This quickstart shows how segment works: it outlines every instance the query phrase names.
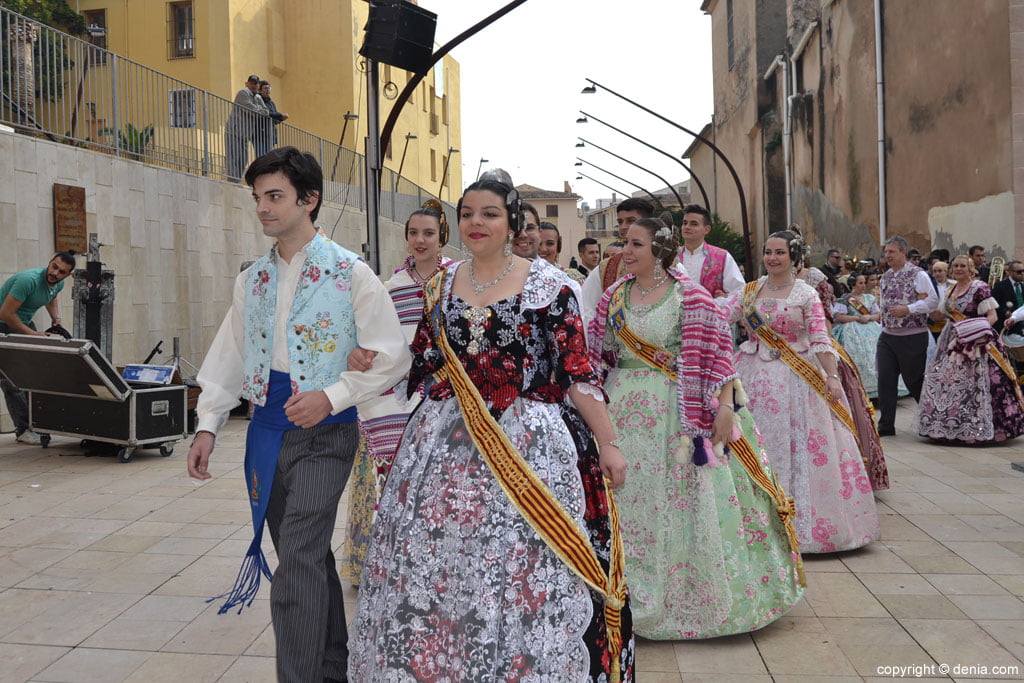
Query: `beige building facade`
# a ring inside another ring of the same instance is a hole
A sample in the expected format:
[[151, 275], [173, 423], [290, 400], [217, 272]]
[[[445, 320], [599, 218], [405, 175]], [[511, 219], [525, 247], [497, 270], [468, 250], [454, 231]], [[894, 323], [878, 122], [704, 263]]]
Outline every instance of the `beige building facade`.
[[[317, 1], [313, 0], [70, 0], [69, 5], [85, 17], [87, 24], [102, 26], [106, 35], [92, 40], [117, 54], [229, 100], [244, 86], [247, 76], [254, 73], [272, 84], [272, 96], [280, 111], [289, 114], [288, 124], [363, 154], [366, 134], [366, 79], [359, 53], [370, 6], [362, 0]], [[385, 167], [397, 171], [401, 164], [403, 177], [447, 201], [457, 201], [462, 185], [462, 164], [457, 151], [461, 147], [460, 78], [459, 63], [447, 55], [426, 76], [400, 114], [389, 148], [381, 151]], [[404, 70], [380, 64], [380, 118], [383, 125], [399, 92], [413, 76]], [[360, 116], [345, 125], [346, 112]]]
[[[973, 244], [983, 244], [991, 255], [1024, 257], [1024, 76], [1024, 40], [1024, 3], [1019, 0], [935, 0], [924, 13], [918, 3], [881, 0], [876, 3], [847, 0], [768, 0], [756, 3], [708, 0], [701, 7], [712, 16], [715, 111], [711, 129], [714, 139], [736, 166], [747, 190], [748, 212], [758, 240], [791, 221], [803, 226], [816, 262], [833, 246], [854, 257], [878, 256], [882, 239], [900, 234], [921, 251], [942, 247], [959, 254]], [[738, 225], [738, 205], [718, 166], [716, 201], [722, 218]], [[695, 173], [712, 173], [710, 149], [697, 145], [690, 151]], [[784, 17], [783, 44], [778, 45], [778, 17]], [[881, 44], [881, 68], [876, 70], [876, 44]], [[875, 5], [879, 8], [880, 34], [876, 34]]]

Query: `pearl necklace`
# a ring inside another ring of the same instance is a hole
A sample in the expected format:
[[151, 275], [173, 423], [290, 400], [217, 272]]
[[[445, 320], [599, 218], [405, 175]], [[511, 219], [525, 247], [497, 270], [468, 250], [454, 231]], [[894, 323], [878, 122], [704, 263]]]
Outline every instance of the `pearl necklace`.
[[634, 280], [634, 285], [640, 294], [641, 298], [645, 298], [668, 280], [668, 276], [666, 275], [655, 281], [655, 282], [651, 287], [647, 288], [641, 286], [638, 281]]
[[470, 259], [470, 277], [472, 286], [475, 293], [479, 294], [483, 293], [486, 289], [498, 284], [502, 279], [510, 273], [514, 266], [514, 257], [510, 257], [507, 267], [494, 279], [481, 285], [475, 278], [474, 261]]

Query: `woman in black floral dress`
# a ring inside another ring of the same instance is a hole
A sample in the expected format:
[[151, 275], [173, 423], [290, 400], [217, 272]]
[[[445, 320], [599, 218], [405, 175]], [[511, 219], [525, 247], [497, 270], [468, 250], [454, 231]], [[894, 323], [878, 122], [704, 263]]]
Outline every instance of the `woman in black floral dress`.
[[[422, 404], [411, 417], [382, 496], [362, 579], [350, 645], [350, 680], [504, 681], [509, 680], [604, 681], [633, 680], [633, 640], [627, 599], [616, 613], [623, 620], [618, 632], [605, 620], [608, 602], [561, 559], [513, 504], [475, 442], [453, 384], [436, 328], [425, 317], [412, 344], [414, 362], [408, 385], [411, 391], [440, 371]], [[447, 266], [443, 280], [435, 280], [446, 341], [503, 433], [573, 521], [607, 572], [613, 547], [605, 478], [615, 487], [624, 480], [625, 466], [606, 412], [603, 391], [589, 363], [576, 285], [563, 273], [541, 259], [531, 262], [512, 255], [506, 246], [520, 228], [518, 197], [509, 178], [487, 174], [468, 189], [459, 204], [459, 232], [474, 258]], [[609, 646], [611, 632], [621, 633], [621, 649]]]

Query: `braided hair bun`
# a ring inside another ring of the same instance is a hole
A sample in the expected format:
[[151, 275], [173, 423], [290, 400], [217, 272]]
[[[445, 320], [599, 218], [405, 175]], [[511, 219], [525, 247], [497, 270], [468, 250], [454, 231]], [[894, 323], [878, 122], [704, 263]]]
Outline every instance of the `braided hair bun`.
[[[672, 226], [671, 214], [666, 213], [660, 218], [640, 218], [633, 225], [642, 227], [648, 232], [652, 241], [652, 253], [659, 261], [663, 268], [667, 269], [675, 263], [678, 255], [679, 243]], [[665, 218], [667, 215], [667, 223]]]

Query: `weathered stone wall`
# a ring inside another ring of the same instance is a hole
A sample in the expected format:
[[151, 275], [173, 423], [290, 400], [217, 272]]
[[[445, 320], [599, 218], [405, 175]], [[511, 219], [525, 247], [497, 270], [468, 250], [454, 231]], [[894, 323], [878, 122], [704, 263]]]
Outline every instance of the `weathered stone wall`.
[[[199, 366], [229, 305], [234, 280], [242, 263], [262, 255], [270, 246], [256, 217], [249, 187], [163, 169], [91, 151], [0, 130], [0, 281], [22, 270], [45, 265], [54, 253], [52, 186], [55, 182], [85, 187], [88, 232], [98, 233], [104, 267], [115, 271], [113, 362], [141, 362], [160, 339], [169, 353], [173, 337], [180, 337], [182, 356]], [[335, 204], [324, 204], [317, 223], [339, 243], [358, 253], [365, 238], [365, 213]], [[391, 274], [406, 256], [402, 225], [381, 218], [382, 271]], [[58, 298], [65, 327], [71, 328], [73, 309], [70, 278]], [[42, 308], [36, 317], [37, 325], [50, 326], [48, 317]], [[11, 427], [3, 406], [3, 425]]]
[[[889, 210], [888, 234], [903, 234], [920, 248], [926, 248], [933, 232], [950, 226], [931, 225], [932, 211], [953, 205], [984, 202], [1013, 190], [1013, 151], [1011, 139], [1011, 111], [1009, 9], [1007, 0], [976, 0], [967, 4], [956, 0], [935, 0], [924, 13], [912, 3], [885, 2], [886, 137]], [[976, 240], [991, 250], [997, 247], [1013, 253], [1012, 213], [996, 233], [1000, 243]], [[953, 227], [954, 242], [971, 242], [981, 225], [964, 215], [964, 220]], [[954, 48], [968, 36], [971, 49]]]

